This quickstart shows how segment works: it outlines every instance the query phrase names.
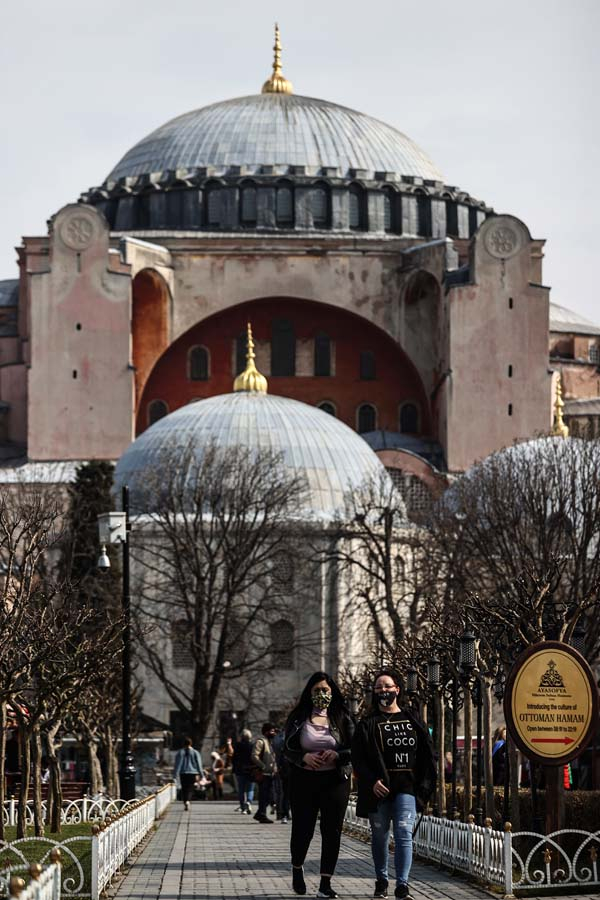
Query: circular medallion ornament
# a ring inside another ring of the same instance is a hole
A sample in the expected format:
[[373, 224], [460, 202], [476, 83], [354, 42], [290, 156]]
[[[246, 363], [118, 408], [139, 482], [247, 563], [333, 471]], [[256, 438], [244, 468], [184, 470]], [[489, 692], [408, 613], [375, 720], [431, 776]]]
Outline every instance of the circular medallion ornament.
[[486, 250], [494, 257], [500, 259], [506, 259], [511, 257], [517, 253], [521, 247], [521, 237], [518, 231], [509, 225], [503, 224], [497, 224], [488, 229], [484, 239]]
[[94, 237], [95, 229], [93, 220], [88, 216], [81, 214], [75, 214], [62, 223], [60, 230], [61, 237], [64, 243], [71, 249], [78, 251], [84, 250], [91, 244]]
[[562, 765], [580, 754], [590, 739], [596, 726], [598, 710], [598, 691], [590, 668], [583, 656], [568, 645], [560, 642], [549, 641], [532, 645], [516, 659], [508, 679], [504, 702], [506, 723], [515, 742], [528, 758], [550, 765]]

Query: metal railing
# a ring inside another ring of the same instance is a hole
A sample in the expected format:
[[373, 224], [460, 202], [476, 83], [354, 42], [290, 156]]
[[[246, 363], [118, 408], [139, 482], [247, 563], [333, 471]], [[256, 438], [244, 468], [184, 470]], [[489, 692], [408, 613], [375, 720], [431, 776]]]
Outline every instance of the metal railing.
[[135, 849], [153, 827], [154, 823], [176, 797], [176, 785], [168, 784], [152, 795], [144, 799], [135, 801], [125, 810], [114, 818], [108, 817], [99, 825], [94, 825], [92, 829], [92, 859], [91, 900], [99, 900], [100, 894], [110, 882]]
[[[486, 883], [503, 887], [506, 894], [512, 894], [514, 890], [529, 891], [553, 887], [596, 887], [600, 885], [600, 830], [593, 833], [575, 829], [566, 829], [546, 835], [525, 831], [513, 833], [510, 824], [506, 824], [504, 832], [493, 829], [491, 820], [487, 818], [484, 826], [475, 826], [473, 816], [469, 816], [467, 822], [424, 816], [418, 822], [413, 841], [415, 855], [435, 862], [453, 871], [463, 872]], [[369, 820], [356, 817], [356, 803], [351, 799], [346, 812], [345, 821], [348, 831], [363, 836], [370, 835]]]
[[[123, 810], [126, 805], [135, 802], [103, 797], [97, 799], [85, 797], [75, 800], [63, 801], [61, 812], [61, 824], [80, 824], [86, 822], [101, 821], [109, 815], [115, 815]], [[18, 800], [12, 799], [4, 802], [3, 809], [4, 826], [16, 826], [17, 819]], [[34, 825], [33, 801], [27, 801], [25, 817], [26, 825]], [[43, 820], [47, 821], [47, 803], [43, 800], [42, 805]]]
[[61, 900], [61, 868], [59, 860], [45, 868], [35, 864], [31, 865], [29, 871], [31, 878], [30, 885], [26, 889], [24, 880], [18, 876], [12, 876], [8, 883], [8, 897], [12, 900]]

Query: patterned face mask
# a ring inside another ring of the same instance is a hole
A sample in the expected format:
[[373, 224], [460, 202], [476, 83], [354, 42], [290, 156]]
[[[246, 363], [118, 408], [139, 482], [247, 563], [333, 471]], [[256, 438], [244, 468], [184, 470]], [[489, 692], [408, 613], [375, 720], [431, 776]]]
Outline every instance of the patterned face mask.
[[313, 705], [317, 710], [326, 710], [331, 702], [332, 696], [330, 692], [321, 689], [312, 692], [311, 697]]
[[377, 698], [379, 704], [384, 707], [387, 707], [392, 705], [397, 695], [396, 691], [390, 690], [376, 694]]

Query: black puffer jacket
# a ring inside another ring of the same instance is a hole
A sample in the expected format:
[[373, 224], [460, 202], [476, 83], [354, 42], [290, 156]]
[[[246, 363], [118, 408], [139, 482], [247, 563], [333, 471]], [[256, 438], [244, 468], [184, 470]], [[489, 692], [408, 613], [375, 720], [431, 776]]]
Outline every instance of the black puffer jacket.
[[[351, 746], [355, 727], [354, 722], [350, 716], [345, 714], [339, 729], [330, 721], [330, 730], [336, 742], [335, 750], [338, 754], [336, 766], [342, 780], [350, 779], [352, 773], [351, 752]], [[286, 759], [293, 765], [299, 767], [305, 767], [303, 757], [305, 753], [300, 744], [300, 735], [305, 719], [298, 719], [287, 723], [285, 733], [283, 752]]]
[[[373, 792], [373, 785], [380, 779], [388, 788], [390, 781], [376, 733], [376, 723], [380, 718], [380, 712], [373, 712], [358, 723], [352, 743], [351, 757], [353, 766], [358, 778], [357, 816], [365, 818], [376, 811], [379, 801]], [[433, 794], [436, 784], [436, 772], [433, 752], [429, 735], [423, 723], [408, 710], [403, 709], [402, 713], [410, 720], [418, 736], [417, 760], [414, 774], [416, 799], [418, 808], [422, 809]]]

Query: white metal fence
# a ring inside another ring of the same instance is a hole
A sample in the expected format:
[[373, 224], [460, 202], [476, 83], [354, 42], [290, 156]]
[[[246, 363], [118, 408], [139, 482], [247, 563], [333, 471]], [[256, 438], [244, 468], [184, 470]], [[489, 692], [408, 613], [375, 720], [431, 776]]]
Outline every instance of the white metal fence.
[[[465, 823], [425, 815], [418, 821], [414, 837], [414, 851], [417, 856], [436, 862], [454, 871], [460, 871], [491, 884], [503, 887], [506, 894], [512, 894], [514, 890], [529, 891], [552, 887], [596, 887], [600, 885], [600, 831], [592, 833], [569, 828], [546, 835], [530, 832], [512, 832], [508, 823], [504, 832], [493, 829], [488, 819], [485, 826], [476, 826], [472, 817]], [[369, 821], [356, 816], [355, 801], [348, 804], [345, 820], [350, 831], [364, 836], [370, 834]]]
[[[3, 865], [3, 872], [0, 876], [0, 895], [10, 895], [9, 878], [28, 870], [32, 844], [39, 847], [37, 857], [42, 866], [48, 863], [53, 852], [58, 849], [62, 856], [61, 885], [62, 896], [98, 900], [100, 893], [110, 882], [137, 846], [176, 797], [176, 786], [170, 783], [144, 798], [133, 801], [89, 801], [85, 808], [82, 800], [76, 814], [72, 811], [69, 823], [92, 822], [92, 835], [76, 835], [57, 842], [48, 837], [28, 837], [9, 842], [0, 841], [0, 855]], [[39, 900], [54, 900], [54, 894], [39, 894]], [[80, 858], [86, 856], [91, 860], [91, 865], [82, 865]], [[37, 893], [26, 897], [37, 898]], [[21, 893], [21, 900], [27, 895]]]
[[[80, 799], [63, 802], [61, 812], [61, 824], [77, 824], [88, 822], [100, 821], [109, 815], [115, 815], [120, 812], [130, 803], [135, 802], [118, 799], [111, 799], [106, 797], [92, 798], [85, 797]], [[12, 799], [4, 802], [3, 809], [3, 818], [5, 826], [17, 826], [17, 816], [18, 800]], [[34, 823], [33, 801], [27, 801], [25, 819], [28, 826]], [[45, 822], [47, 808], [45, 800], [42, 804], [43, 817]]]
[[8, 896], [13, 900], [61, 900], [61, 866], [57, 862], [52, 864], [33, 876], [28, 887], [23, 890], [21, 879], [15, 876], [10, 879], [8, 887]]

